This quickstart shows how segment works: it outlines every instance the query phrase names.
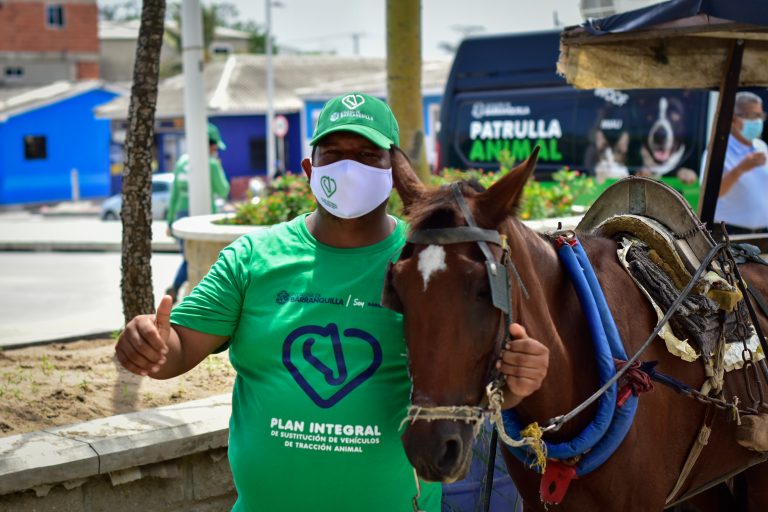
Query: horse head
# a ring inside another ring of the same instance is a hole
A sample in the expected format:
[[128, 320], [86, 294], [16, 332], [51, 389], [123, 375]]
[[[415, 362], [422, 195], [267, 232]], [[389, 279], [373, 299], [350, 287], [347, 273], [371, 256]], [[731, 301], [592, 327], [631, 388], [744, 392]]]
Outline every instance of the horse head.
[[[499, 290], [493, 290], [492, 272], [504, 271], [504, 237], [498, 237], [498, 231], [512, 237], [515, 231], [508, 220], [514, 213], [520, 200], [524, 186], [535, 167], [538, 151], [487, 190], [465, 183], [439, 189], [428, 189], [421, 184], [403, 154], [396, 151], [393, 160], [393, 178], [411, 225], [408, 240], [399, 258], [390, 268], [386, 278], [383, 301], [385, 306], [403, 312], [412, 387], [410, 420], [402, 437], [407, 456], [420, 475], [427, 480], [448, 482], [463, 478], [468, 470], [472, 456], [472, 442], [482, 417], [480, 408], [507, 330], [506, 317], [494, 303]], [[505, 278], [501, 285], [506, 295], [510, 284]]]

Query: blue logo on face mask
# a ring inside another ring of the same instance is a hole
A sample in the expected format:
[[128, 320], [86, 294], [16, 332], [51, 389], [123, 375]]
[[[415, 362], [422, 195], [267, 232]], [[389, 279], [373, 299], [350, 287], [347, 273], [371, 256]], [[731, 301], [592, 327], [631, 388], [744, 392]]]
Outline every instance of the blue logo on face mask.
[[[283, 347], [283, 363], [297, 383], [314, 403], [323, 408], [330, 408], [374, 375], [382, 363], [382, 349], [379, 341], [366, 331], [354, 328], [344, 329], [343, 344], [337, 324], [331, 323], [324, 327], [317, 325], [309, 325], [296, 329], [286, 337]], [[363, 357], [363, 362], [370, 354], [370, 363], [363, 363], [359, 368], [349, 368], [345, 354], [353, 351]], [[325, 392], [325, 396], [320, 395], [324, 388], [330, 390]]]
[[743, 126], [741, 130], [741, 135], [747, 140], [751, 141], [761, 136], [763, 131], [763, 119], [743, 119]]

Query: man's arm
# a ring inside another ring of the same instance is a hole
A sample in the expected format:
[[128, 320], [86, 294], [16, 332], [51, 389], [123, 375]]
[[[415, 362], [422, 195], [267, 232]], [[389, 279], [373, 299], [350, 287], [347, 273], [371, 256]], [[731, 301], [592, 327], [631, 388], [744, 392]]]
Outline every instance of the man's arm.
[[226, 177], [226, 175], [218, 159], [211, 157], [210, 160], [210, 166], [212, 185], [212, 193], [224, 199], [227, 199], [230, 189], [230, 185]]
[[170, 236], [171, 227], [175, 219], [178, 208], [179, 194], [178, 186], [179, 188], [180, 184], [179, 183], [178, 172], [176, 169], [174, 172], [174, 179], [172, 184], [171, 191], [167, 213], [167, 221], [169, 234]]
[[735, 184], [743, 175], [759, 166], [765, 165], [766, 161], [766, 155], [761, 152], [751, 152], [742, 161], [726, 173], [724, 175], [722, 179], [718, 197], [721, 197], [728, 193]]
[[147, 376], [157, 379], [168, 379], [182, 374], [193, 368], [227, 340], [226, 336], [211, 335], [176, 325], [171, 325], [170, 316], [172, 301], [171, 297], [167, 295], [162, 299], [155, 315], [139, 315], [129, 322], [119, 338], [115, 348], [118, 361], [129, 371], [138, 375]]

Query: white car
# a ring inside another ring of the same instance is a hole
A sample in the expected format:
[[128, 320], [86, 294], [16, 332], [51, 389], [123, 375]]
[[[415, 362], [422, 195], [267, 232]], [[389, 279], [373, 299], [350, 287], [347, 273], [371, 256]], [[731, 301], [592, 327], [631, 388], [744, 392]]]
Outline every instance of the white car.
[[[151, 200], [152, 218], [155, 220], [164, 220], [167, 214], [173, 181], [173, 173], [159, 173], [152, 175], [151, 192]], [[119, 220], [122, 202], [122, 194], [117, 194], [106, 199], [102, 205], [100, 217], [103, 220]]]

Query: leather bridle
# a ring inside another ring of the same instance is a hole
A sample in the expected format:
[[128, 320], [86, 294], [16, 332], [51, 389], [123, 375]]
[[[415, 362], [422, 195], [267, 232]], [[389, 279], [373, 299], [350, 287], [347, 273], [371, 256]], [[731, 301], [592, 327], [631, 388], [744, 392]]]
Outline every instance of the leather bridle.
[[[408, 236], [407, 243], [419, 245], [446, 245], [476, 242], [483, 255], [490, 286], [492, 304], [502, 315], [500, 334], [496, 343], [495, 353], [499, 356], [513, 320], [511, 301], [510, 273], [515, 275], [525, 295], [527, 291], [510, 257], [506, 236], [495, 230], [480, 228], [477, 224], [471, 211], [461, 192], [461, 183], [457, 182], [450, 185], [453, 196], [468, 225], [456, 227], [415, 230]], [[484, 419], [494, 411], [489, 407], [463, 405], [457, 406], [427, 406], [411, 405], [403, 422], [446, 420], [461, 421], [474, 424], [476, 435]], [[487, 393], [500, 393], [504, 386], [504, 379], [492, 363], [489, 373], [489, 382], [486, 388]], [[502, 249], [501, 259], [497, 261], [488, 244], [494, 244]]]

